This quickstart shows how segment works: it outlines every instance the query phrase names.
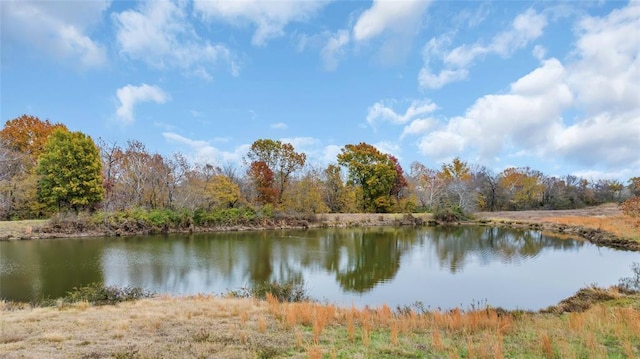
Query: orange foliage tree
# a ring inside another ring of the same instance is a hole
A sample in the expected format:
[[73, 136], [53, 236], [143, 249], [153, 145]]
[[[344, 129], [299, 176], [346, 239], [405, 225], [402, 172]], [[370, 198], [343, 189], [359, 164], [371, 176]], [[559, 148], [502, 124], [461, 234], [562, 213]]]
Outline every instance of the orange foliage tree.
[[8, 148], [23, 154], [27, 155], [33, 166], [37, 162], [37, 158], [43, 151], [49, 137], [54, 130], [61, 129], [68, 131], [65, 125], [58, 123], [53, 124], [48, 120], [42, 121], [36, 117], [25, 114], [17, 118], [7, 121], [4, 127], [0, 132], [0, 137]]

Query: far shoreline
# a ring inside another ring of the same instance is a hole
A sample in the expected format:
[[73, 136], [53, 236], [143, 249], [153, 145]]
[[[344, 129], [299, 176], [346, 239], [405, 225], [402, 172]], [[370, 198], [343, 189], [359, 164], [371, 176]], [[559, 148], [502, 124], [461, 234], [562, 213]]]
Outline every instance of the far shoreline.
[[617, 228], [615, 221], [625, 220], [616, 204], [608, 204], [600, 206], [574, 210], [546, 210], [524, 211], [480, 212], [474, 214], [471, 220], [448, 223], [436, 221], [431, 213], [397, 213], [391, 214], [369, 213], [333, 213], [292, 216], [270, 219], [264, 219], [255, 224], [228, 226], [198, 227], [193, 226], [187, 229], [159, 228], [148, 228], [128, 231], [100, 230], [73, 231], [51, 228], [48, 220], [0, 221], [0, 241], [31, 240], [65, 238], [80, 238], [147, 235], [163, 233], [192, 233], [279, 230], [320, 228], [340, 228], [390, 226], [447, 226], [476, 225], [537, 230], [557, 235], [568, 236], [581, 239], [597, 245], [628, 251], [640, 251], [640, 239], [613, 233], [607, 227]]

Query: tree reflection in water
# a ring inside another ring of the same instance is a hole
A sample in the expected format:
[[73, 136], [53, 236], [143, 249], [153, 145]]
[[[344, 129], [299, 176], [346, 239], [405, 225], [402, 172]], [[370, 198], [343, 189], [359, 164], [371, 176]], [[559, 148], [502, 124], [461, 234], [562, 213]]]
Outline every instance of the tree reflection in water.
[[537, 231], [520, 231], [501, 228], [469, 227], [434, 228], [430, 227], [410, 228], [373, 227], [367, 228], [215, 233], [82, 240], [36, 241], [21, 243], [0, 243], [0, 295], [5, 298], [25, 299], [61, 295], [73, 288], [97, 282], [108, 285], [137, 286], [161, 293], [185, 294], [203, 292], [220, 292], [260, 283], [276, 281], [286, 283], [304, 281], [313, 286], [306, 276], [326, 276], [335, 280], [332, 286], [337, 286], [345, 293], [369, 293], [381, 283], [389, 283], [394, 281], [404, 263], [418, 259], [429, 264], [433, 263], [452, 274], [460, 272], [471, 263], [486, 265], [496, 262], [517, 264], [539, 256], [544, 250], [576, 251], [586, 243], [580, 241], [564, 240], [547, 236]]

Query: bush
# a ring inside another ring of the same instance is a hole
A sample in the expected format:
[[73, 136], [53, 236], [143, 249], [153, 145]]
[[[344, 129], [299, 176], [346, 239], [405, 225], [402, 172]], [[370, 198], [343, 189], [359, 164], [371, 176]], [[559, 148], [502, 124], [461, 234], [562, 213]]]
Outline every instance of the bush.
[[470, 219], [470, 216], [466, 214], [462, 208], [458, 206], [453, 207], [444, 207], [436, 209], [433, 214], [434, 219], [447, 223], [451, 223], [460, 221]]
[[618, 286], [622, 289], [628, 291], [636, 292], [640, 292], [640, 263], [636, 262], [631, 265], [632, 273], [633, 271], [633, 276], [620, 279]]
[[292, 282], [281, 283], [273, 281], [274, 282], [267, 282], [256, 284], [250, 288], [242, 288], [238, 290], [233, 290], [228, 293], [235, 297], [247, 298], [252, 297], [262, 299], [266, 299], [266, 294], [269, 293], [281, 302], [300, 302], [309, 300], [305, 286], [304, 281], [296, 282], [290, 281]]
[[93, 283], [83, 287], [75, 288], [71, 291], [66, 293], [66, 297], [62, 298], [64, 302], [71, 303], [85, 301], [95, 305], [100, 305], [115, 304], [121, 302], [153, 297], [155, 294], [138, 287], [129, 287], [105, 286], [99, 283]]
[[636, 196], [627, 200], [620, 205], [622, 212], [626, 215], [631, 217], [635, 220], [637, 224], [640, 224], [640, 196]]

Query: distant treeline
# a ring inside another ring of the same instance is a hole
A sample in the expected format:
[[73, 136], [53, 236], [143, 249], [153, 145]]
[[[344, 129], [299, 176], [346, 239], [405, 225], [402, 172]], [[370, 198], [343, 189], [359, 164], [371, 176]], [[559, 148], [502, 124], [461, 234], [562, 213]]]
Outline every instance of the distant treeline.
[[395, 157], [381, 152], [371, 145], [364, 143], [344, 145], [334, 164], [323, 167], [307, 163], [305, 154], [296, 151], [291, 144], [269, 139], [257, 139], [243, 159], [245, 164], [192, 163], [180, 153], [167, 157], [147, 151], [144, 144], [134, 139], [123, 144], [92, 138], [79, 132], [70, 132], [65, 125], [41, 120], [32, 116], [24, 115], [6, 122], [0, 133], [0, 219], [19, 219], [48, 217], [57, 212], [76, 211], [123, 211], [135, 208], [211, 212], [232, 208], [249, 208], [265, 213], [277, 212], [285, 214], [436, 211], [449, 208], [465, 211], [527, 210], [532, 209], [571, 209], [611, 202], [621, 202], [631, 197], [640, 195], [640, 177], [633, 177], [626, 183], [613, 179], [590, 180], [570, 175], [559, 177], [546, 175], [528, 167], [510, 168], [496, 174], [483, 166], [468, 163], [457, 158], [436, 168], [429, 168], [418, 162], [412, 163], [407, 173]]

